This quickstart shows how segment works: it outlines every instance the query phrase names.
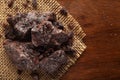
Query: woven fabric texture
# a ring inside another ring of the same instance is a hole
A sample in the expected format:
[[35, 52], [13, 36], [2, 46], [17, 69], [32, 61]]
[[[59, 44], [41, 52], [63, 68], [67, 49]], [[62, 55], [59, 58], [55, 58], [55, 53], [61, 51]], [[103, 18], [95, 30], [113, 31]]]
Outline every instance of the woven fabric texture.
[[[40, 75], [40, 80], [59, 80], [62, 75], [67, 71], [68, 71], [68, 69], [71, 65], [75, 64], [75, 62], [80, 56], [84, 50], [85, 50], [86, 46], [82, 41], [82, 39], [85, 35], [85, 34], [82, 29], [78, 22], [68, 13], [68, 16], [66, 17], [61, 15], [59, 12], [61, 9], [62, 8], [58, 2], [54, 0], [37, 0], [38, 4], [38, 8], [37, 10], [33, 10], [32, 6], [30, 5], [26, 8], [25, 9], [23, 5], [22, 4], [26, 1], [24, 0], [15, 0], [15, 2], [12, 8], [8, 8], [7, 3], [8, 0], [0, 0], [0, 80], [17, 80], [20, 76], [21, 80], [32, 80], [32, 79], [29, 74], [30, 73], [29, 71], [25, 71], [22, 75], [19, 76], [16, 72], [17, 70], [15, 66], [14, 66], [9, 58], [5, 52], [4, 48], [3, 47], [3, 43], [5, 39], [4, 35], [4, 31], [3, 24], [6, 23], [7, 14], [11, 14], [14, 15], [19, 12], [23, 13], [24, 12], [28, 12], [33, 11], [42, 12], [51, 11], [56, 13], [57, 15], [57, 17], [58, 21], [62, 22], [65, 27], [65, 30], [66, 32], [73, 31], [74, 33], [75, 34], [72, 48], [74, 48], [76, 51], [76, 55], [73, 57], [68, 56], [69, 60], [69, 62], [61, 67], [57, 73], [55, 74], [50, 75], [41, 71], [39, 71]], [[71, 25], [71, 22], [74, 27], [71, 31], [68, 27], [68, 26], [70, 23]]]

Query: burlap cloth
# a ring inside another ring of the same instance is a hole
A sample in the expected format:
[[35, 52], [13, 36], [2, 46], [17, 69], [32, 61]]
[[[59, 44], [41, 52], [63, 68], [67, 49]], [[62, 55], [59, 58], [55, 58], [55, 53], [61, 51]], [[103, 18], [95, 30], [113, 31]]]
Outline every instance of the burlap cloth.
[[[60, 14], [59, 12], [62, 7], [60, 5], [57, 1], [53, 0], [38, 0], [38, 9], [36, 10], [37, 12], [52, 11], [56, 13], [57, 15], [58, 20], [63, 23], [66, 29], [66, 31], [71, 31], [69, 30], [67, 24], [68, 26], [71, 22], [74, 27], [72, 30], [74, 33], [75, 34], [74, 38], [73, 47], [76, 51], [76, 53], [75, 57], [69, 57], [69, 59], [70, 61], [66, 64], [61, 67], [57, 73], [53, 74], [52, 75], [52, 76], [46, 73], [41, 72], [43, 71], [39, 71], [40, 73], [40, 80], [56, 80], [60, 79], [61, 76], [67, 71], [68, 71], [68, 68], [75, 63], [75, 62], [80, 56], [85, 49], [86, 48], [85, 44], [82, 42], [82, 38], [86, 35], [85, 34], [81, 28], [81, 27], [77, 21], [76, 21], [69, 13], [67, 18], [61, 15]], [[26, 1], [24, 0], [16, 0], [12, 9], [8, 8], [7, 3], [8, 0], [0, 0], [0, 80], [17, 80], [20, 76], [21, 80], [32, 80], [32, 79], [29, 74], [29, 71], [25, 71], [22, 75], [19, 76], [16, 72], [17, 69], [16, 68], [9, 59], [3, 47], [4, 35], [3, 23], [6, 23], [6, 18], [8, 13], [13, 15], [17, 13], [18, 12], [28, 12], [33, 11], [33, 10], [32, 6], [29, 6], [29, 7], [25, 9], [22, 4], [24, 4], [22, 3]], [[18, 11], [16, 7], [20, 8], [18, 9]]]

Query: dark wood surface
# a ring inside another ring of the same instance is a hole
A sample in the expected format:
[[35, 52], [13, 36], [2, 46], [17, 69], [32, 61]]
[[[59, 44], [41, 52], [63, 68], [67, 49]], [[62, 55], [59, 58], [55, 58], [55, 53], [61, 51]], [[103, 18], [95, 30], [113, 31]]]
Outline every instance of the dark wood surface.
[[84, 41], [87, 46], [87, 48], [81, 57], [76, 63], [75, 65], [71, 67], [67, 73], [63, 76], [62, 80], [120, 80], [120, 0], [57, 0], [60, 4], [66, 8], [81, 25], [84, 31], [87, 35], [84, 39]]

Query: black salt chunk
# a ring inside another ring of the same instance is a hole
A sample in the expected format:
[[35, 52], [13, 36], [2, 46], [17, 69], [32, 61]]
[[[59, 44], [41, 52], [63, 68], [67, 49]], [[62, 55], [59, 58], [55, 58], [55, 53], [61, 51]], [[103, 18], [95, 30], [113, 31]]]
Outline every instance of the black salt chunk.
[[17, 70], [17, 74], [20, 75], [21, 75], [23, 71], [21, 70]]
[[60, 11], [60, 14], [66, 16], [68, 15], [67, 9], [66, 11], [63, 7]]
[[52, 23], [56, 26], [54, 27], [57, 27], [59, 29], [64, 30], [64, 26], [61, 24], [63, 23], [57, 22]]
[[32, 43], [35, 44], [33, 45], [37, 47], [41, 45], [47, 45], [50, 41], [51, 37], [51, 33], [53, 29], [53, 27], [52, 23], [48, 21], [44, 21], [43, 23], [31, 29], [33, 30], [31, 30], [32, 36]]
[[11, 8], [12, 8], [15, 0], [9, 0], [8, 3], [8, 7]]
[[33, 55], [35, 54], [40, 54], [29, 47], [28, 48], [28, 44], [30, 46], [31, 45], [32, 47], [32, 44], [30, 43], [18, 42], [16, 41], [6, 40], [4, 44], [4, 48], [6, 49], [6, 53], [8, 54], [12, 61], [16, 66], [19, 70], [33, 70], [37, 68], [37, 64], [35, 64], [31, 58], [36, 56]]
[[40, 68], [44, 70], [46, 70], [44, 71], [50, 74], [55, 73], [61, 66], [67, 62], [67, 58], [64, 51], [62, 50], [58, 50], [56, 51], [49, 56], [49, 57], [42, 60], [41, 60], [40, 64]]
[[12, 26], [10, 26], [6, 25], [5, 27], [4, 25], [5, 33], [5, 38], [8, 39], [15, 40], [16, 38], [15, 32]]

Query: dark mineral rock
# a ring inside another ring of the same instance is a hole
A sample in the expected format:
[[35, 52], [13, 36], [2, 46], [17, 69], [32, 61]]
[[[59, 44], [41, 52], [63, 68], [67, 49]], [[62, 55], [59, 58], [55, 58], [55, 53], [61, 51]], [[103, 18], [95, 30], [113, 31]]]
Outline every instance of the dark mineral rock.
[[29, 19], [25, 19], [25, 20], [20, 21], [17, 23], [16, 24], [14, 27], [15, 31], [16, 31], [16, 35], [22, 39], [28, 39], [29, 38], [30, 40], [31, 34], [31, 28], [33, 27], [30, 23], [29, 24], [27, 20]]
[[60, 50], [56, 51], [52, 54], [50, 54], [52, 55], [47, 58], [43, 59], [40, 63], [40, 68], [44, 69], [47, 73], [51, 74], [57, 71], [61, 66], [67, 62], [67, 58], [64, 51], [63, 50]]
[[7, 39], [15, 40], [16, 39], [16, 35], [15, 34], [14, 36], [15, 32], [12, 26], [5, 25], [4, 27], [5, 33], [6, 40]]
[[51, 32], [52, 32], [54, 27], [51, 22], [47, 21], [45, 21], [41, 24], [40, 24], [37, 26], [31, 29], [33, 30], [31, 30], [32, 36], [32, 43], [37, 47], [41, 45], [45, 45], [49, 43], [51, 38]]
[[69, 38], [67, 34], [63, 32], [59, 32], [61, 33], [54, 34], [52, 37], [57, 43], [61, 44], [68, 41]]
[[9, 25], [13, 26], [18, 22], [24, 18], [25, 18], [26, 14], [24, 13], [22, 14], [18, 13], [14, 16], [9, 16], [7, 19], [7, 23], [8, 21]]
[[56, 21], [56, 17], [55, 13], [51, 12], [43, 12], [45, 13], [41, 13], [43, 14], [39, 16], [38, 19], [38, 20], [42, 22], [45, 21], [51, 21], [52, 23]]
[[56, 20], [56, 14], [52, 12], [49, 12], [44, 14], [48, 16], [46, 16], [48, 20], [48, 21], [55, 22]]
[[68, 15], [67, 9], [66, 11], [63, 7], [60, 11], [60, 14], [66, 16]]
[[11, 8], [12, 8], [15, 0], [9, 0], [8, 3], [8, 7]]
[[37, 19], [37, 13], [33, 12], [29, 12], [26, 17], [28, 20], [32, 22], [33, 21]]
[[[8, 30], [8, 34], [9, 32], [11, 34], [13, 31], [14, 35], [12, 35], [17, 37], [15, 38], [18, 38], [20, 40], [24, 40], [28, 41], [26, 40], [30, 41], [31, 37], [31, 28], [35, 26], [36, 26], [36, 22], [34, 21], [36, 18], [36, 14], [35, 13], [31, 13], [25, 14], [26, 13], [22, 14], [18, 13], [17, 15], [9, 17], [8, 19], [7, 17], [7, 23], [8, 21], [10, 28], [9, 26], [10, 30]], [[13, 36], [8, 36], [11, 37]]]
[[65, 27], [61, 24], [63, 23], [57, 22], [52, 23], [56, 26], [54, 27], [58, 27], [56, 28], [63, 30], [64, 28]]
[[30, 43], [24, 43], [8, 40], [6, 40], [4, 44], [4, 48], [5, 48], [7, 53], [12, 61], [17, 67], [19, 70], [27, 70], [25, 69], [30, 70], [38, 69], [36, 68], [38, 67], [37, 64], [35, 64], [35, 62], [31, 59], [37, 56], [33, 56], [36, 54], [40, 54], [38, 53], [32, 49], [31, 48], [33, 45]]
[[59, 62], [61, 64], [65, 64], [67, 62], [67, 58], [65, 52], [62, 50], [58, 50], [56, 51], [52, 54], [51, 55], [50, 57], [49, 55], [49, 59], [55, 61], [55, 62]]
[[18, 69], [17, 72], [18, 75], [21, 75], [23, 71]]
[[74, 56], [75, 50], [74, 50], [69, 46], [64, 46], [63, 49], [65, 52], [67, 54], [71, 56]]
[[[31, 75], [33, 79], [34, 80], [39, 80], [39, 75], [35, 71], [40, 69], [40, 68], [44, 70], [48, 73], [51, 74], [57, 72], [61, 66], [68, 62], [67, 55], [68, 54], [73, 54], [74, 52], [75, 51], [71, 48], [72, 44], [73, 36], [74, 35], [72, 32], [68, 33], [64, 31], [64, 25], [63, 27], [62, 23], [58, 22], [57, 21], [55, 13], [51, 12], [40, 13], [34, 12], [28, 12], [30, 13], [26, 13], [20, 14], [22, 13], [18, 13], [14, 16], [12, 16], [10, 15], [7, 19], [8, 25], [5, 26], [5, 35], [6, 39], [4, 45], [6, 52], [12, 61], [16, 66], [18, 70], [17, 72], [19, 75], [23, 72], [20, 72], [26, 70], [31, 70], [32, 71]], [[37, 5], [37, 1], [36, 0], [32, 0], [33, 7], [36, 8], [37, 8], [36, 3]], [[61, 10], [61, 14], [66, 16], [67, 14], [68, 13], [64, 10]]]
[[9, 25], [14, 26], [15, 22], [13, 20], [12, 16], [8, 14], [7, 23], [8, 21]]

